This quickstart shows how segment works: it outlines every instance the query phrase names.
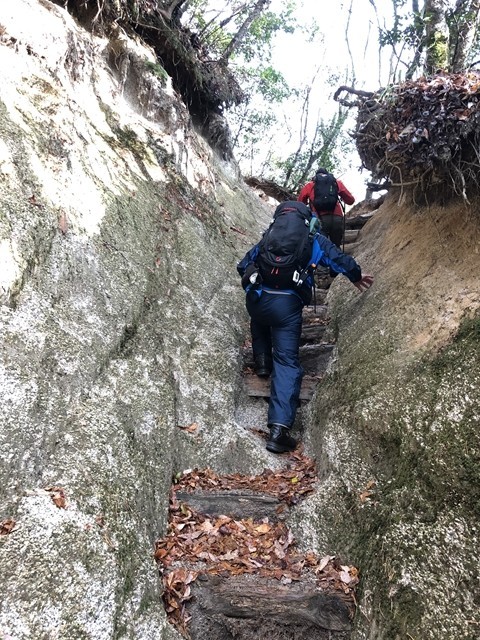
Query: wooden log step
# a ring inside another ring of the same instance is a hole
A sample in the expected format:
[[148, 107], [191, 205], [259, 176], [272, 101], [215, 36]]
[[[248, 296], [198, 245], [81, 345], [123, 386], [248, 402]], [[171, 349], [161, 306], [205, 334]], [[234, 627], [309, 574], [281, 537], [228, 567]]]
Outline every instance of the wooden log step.
[[232, 637], [238, 640], [250, 640], [254, 638], [260, 640], [335, 640], [346, 639], [351, 628], [350, 609], [340, 591], [330, 593], [319, 590], [314, 581], [305, 579], [285, 585], [279, 580], [251, 575], [243, 575], [226, 577], [202, 575], [192, 585], [192, 598], [187, 604], [187, 611], [190, 618], [189, 629], [192, 640], [224, 640]]
[[[244, 389], [247, 395], [253, 397], [259, 397], [270, 398], [270, 378], [260, 378], [252, 373], [244, 373], [243, 383]], [[303, 401], [307, 401], [311, 399], [318, 383], [320, 379], [320, 376], [305, 375], [303, 378], [299, 399]]]
[[[326, 371], [327, 366], [332, 354], [334, 348], [334, 344], [319, 343], [314, 344], [305, 344], [301, 345], [299, 350], [300, 362], [304, 370], [305, 374], [317, 375]], [[254, 366], [253, 353], [251, 349], [245, 351], [244, 356], [244, 364], [245, 368], [253, 370]]]
[[356, 241], [358, 237], [359, 233], [359, 229], [346, 229], [345, 232], [344, 236], [344, 240], [345, 244], [350, 244]]
[[305, 325], [302, 327], [302, 331], [300, 339], [300, 345], [308, 344], [318, 344], [322, 340], [326, 330], [326, 324], [320, 324]]
[[[303, 308], [302, 316], [304, 325], [309, 324], [314, 324], [325, 321], [328, 316], [328, 306], [317, 299], [317, 303], [316, 307], [311, 306]], [[325, 290], [325, 295], [327, 293]]]
[[188, 505], [195, 510], [212, 517], [226, 515], [236, 519], [243, 519], [252, 518], [259, 521], [266, 517], [271, 522], [283, 520], [289, 511], [285, 504], [273, 496], [244, 491], [214, 491], [196, 490], [193, 492], [177, 491], [176, 496], [178, 500]]
[[374, 215], [375, 211], [370, 211], [372, 212], [368, 212], [355, 216], [349, 217], [347, 216], [345, 220], [345, 225], [346, 229], [361, 229]]

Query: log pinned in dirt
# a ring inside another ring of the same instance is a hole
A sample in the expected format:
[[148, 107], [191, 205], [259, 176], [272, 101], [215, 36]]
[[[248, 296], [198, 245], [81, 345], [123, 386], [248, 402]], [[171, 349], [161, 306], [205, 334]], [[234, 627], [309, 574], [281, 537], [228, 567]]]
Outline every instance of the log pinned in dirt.
[[280, 581], [249, 575], [225, 578], [218, 576], [202, 576], [194, 585], [192, 591], [194, 597], [188, 607], [188, 613], [191, 617], [190, 630], [192, 640], [224, 640], [231, 637], [240, 640], [270, 640], [274, 638], [280, 640], [309, 640], [346, 639], [351, 626], [350, 611], [346, 601], [340, 592], [326, 593], [318, 589], [314, 582], [310, 584], [306, 581], [284, 585]]
[[227, 515], [236, 519], [251, 518], [259, 521], [266, 517], [272, 522], [279, 520], [279, 516], [285, 511], [278, 508], [283, 504], [276, 498], [269, 495], [243, 491], [205, 491], [197, 490], [193, 493], [177, 491], [177, 499], [188, 505], [196, 511], [212, 516]]
[[[260, 378], [252, 373], [245, 374], [243, 379], [244, 389], [248, 396], [270, 398], [270, 379]], [[311, 376], [305, 375], [303, 378], [299, 399], [302, 401], [307, 401], [311, 399], [318, 383], [321, 378], [320, 376]]]
[[249, 186], [264, 192], [266, 196], [273, 198], [279, 203], [290, 200], [297, 200], [297, 195], [288, 190], [271, 180], [262, 179], [254, 176], [244, 178], [245, 183]]

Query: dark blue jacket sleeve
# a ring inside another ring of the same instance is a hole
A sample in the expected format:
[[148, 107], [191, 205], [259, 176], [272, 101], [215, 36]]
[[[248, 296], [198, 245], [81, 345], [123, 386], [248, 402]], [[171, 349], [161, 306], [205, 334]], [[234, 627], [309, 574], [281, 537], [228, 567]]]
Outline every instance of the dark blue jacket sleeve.
[[254, 263], [258, 255], [259, 249], [259, 243], [258, 243], [252, 247], [237, 265], [237, 271], [242, 278], [246, 270], [249, 265]]
[[331, 268], [334, 272], [343, 274], [353, 283], [360, 281], [362, 277], [361, 269], [357, 262], [350, 256], [344, 253], [334, 244], [327, 238], [321, 234], [317, 234], [314, 240], [312, 254], [312, 264], [320, 265]]

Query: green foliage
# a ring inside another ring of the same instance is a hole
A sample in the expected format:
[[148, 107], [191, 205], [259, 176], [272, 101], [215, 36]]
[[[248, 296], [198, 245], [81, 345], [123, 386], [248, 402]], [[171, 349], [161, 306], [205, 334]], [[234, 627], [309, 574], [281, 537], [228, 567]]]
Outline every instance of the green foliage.
[[277, 124], [277, 118], [272, 111], [261, 111], [254, 109], [249, 109], [248, 112], [239, 117], [237, 121], [237, 134], [234, 140], [234, 145], [237, 150], [237, 160], [240, 161], [255, 154], [260, 145], [264, 142], [265, 131], [269, 130]]
[[[480, 52], [480, 35], [476, 27], [478, 20], [478, 10], [476, 2], [465, 0], [461, 2], [443, 1], [428, 3], [424, 1], [422, 11], [411, 11], [410, 3], [405, 0], [392, 0], [392, 26], [379, 27], [379, 44], [381, 48], [388, 48], [392, 50], [392, 56], [396, 63], [407, 67], [406, 78], [412, 78], [415, 73], [429, 72], [431, 67], [439, 67], [448, 71], [455, 66], [458, 44], [466, 39], [473, 29], [475, 30], [473, 41], [465, 59], [472, 62]], [[435, 17], [438, 13], [443, 19], [445, 29], [444, 33], [441, 26], [436, 24]], [[394, 83], [399, 80], [393, 76], [390, 81]]]
[[263, 98], [272, 102], [279, 102], [289, 97], [292, 93], [292, 89], [287, 84], [283, 75], [272, 67], [268, 66], [262, 70], [259, 70], [258, 89]]
[[[254, 3], [236, 1], [219, 3], [206, 0], [194, 0], [187, 6], [188, 22], [189, 27], [198, 33], [202, 41], [211, 49], [212, 53], [220, 56], [230, 43], [252, 11]], [[233, 57], [243, 63], [262, 60], [269, 60], [272, 40], [278, 32], [292, 33], [299, 27], [293, 15], [295, 4], [292, 0], [285, 0], [284, 6], [278, 14], [267, 10], [253, 20], [235, 51]]]
[[260, 145], [265, 139], [265, 132], [278, 124], [278, 117], [271, 105], [279, 104], [288, 99], [294, 92], [287, 84], [282, 74], [270, 66], [256, 69], [249, 67], [242, 68], [241, 73], [244, 87], [248, 97], [245, 103], [231, 110], [228, 116], [229, 122], [232, 130], [237, 159], [240, 160], [245, 157], [250, 157], [256, 147]]
[[[412, 21], [414, 16], [410, 13], [408, 16], [402, 17], [397, 16], [392, 27], [390, 29], [382, 28], [379, 29], [379, 43], [380, 47], [394, 47], [397, 45], [402, 43], [406, 45], [410, 48], [414, 48], [418, 46], [420, 41], [415, 27]], [[419, 18], [423, 23], [423, 18]]]
[[[310, 113], [317, 110], [310, 104], [312, 85], [318, 82], [315, 76], [307, 86], [290, 87], [281, 72], [276, 68], [272, 55], [275, 38], [282, 34], [296, 34], [287, 45], [296, 48], [299, 41], [317, 41], [321, 47], [320, 29], [310, 22], [304, 27], [298, 21], [297, 3], [292, 0], [284, 0], [278, 11], [264, 10], [248, 24], [249, 19], [258, 5], [256, 1], [235, 0], [228, 2], [213, 2], [209, 0], [194, 0], [189, 3], [184, 16], [190, 29], [196, 32], [203, 44], [207, 45], [211, 56], [221, 58], [237, 35], [242, 32], [241, 38], [228, 57], [228, 63], [240, 84], [246, 99], [241, 105], [228, 109], [226, 114], [232, 134], [234, 153], [240, 164], [247, 158], [256, 175], [267, 174], [285, 186], [295, 188], [307, 177], [315, 161], [338, 169], [343, 162], [343, 155], [351, 151], [351, 144], [343, 131], [346, 115], [340, 112], [331, 117], [315, 121]], [[328, 77], [328, 69], [322, 65], [320, 81], [332, 87], [339, 81], [338, 77]], [[249, 28], [243, 33], [242, 29], [247, 23]]]
[[293, 7], [290, 2], [285, 11], [278, 15], [272, 12], [266, 12], [253, 21], [251, 26], [238, 52], [243, 57], [245, 61], [250, 62], [255, 59], [267, 60], [271, 60], [271, 45], [273, 37], [279, 32], [288, 33], [292, 33], [299, 27], [296, 21], [292, 16]]
[[255, 96], [261, 96], [262, 100], [278, 103], [290, 97], [294, 91], [287, 83], [282, 73], [270, 66], [260, 66], [256, 68], [244, 66], [237, 70], [237, 75], [241, 80], [243, 89], [248, 97], [247, 103]]

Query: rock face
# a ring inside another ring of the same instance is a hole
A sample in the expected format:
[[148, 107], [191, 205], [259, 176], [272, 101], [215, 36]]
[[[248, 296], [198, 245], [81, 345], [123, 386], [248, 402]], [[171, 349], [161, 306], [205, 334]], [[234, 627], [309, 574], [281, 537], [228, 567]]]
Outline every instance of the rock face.
[[394, 191], [361, 231], [355, 254], [366, 271], [376, 274], [374, 287], [360, 296], [337, 278], [328, 295], [331, 323], [338, 338], [335, 366], [318, 387], [315, 407], [305, 431], [309, 449], [315, 453], [324, 476], [317, 492], [292, 513], [294, 532], [302, 536], [304, 545], [348, 557], [361, 571], [361, 588], [354, 640], [417, 638], [424, 640], [471, 639], [478, 638], [480, 590], [478, 580], [479, 509], [478, 503], [480, 436], [478, 426], [480, 389], [479, 342], [479, 221], [475, 206], [468, 210], [460, 206], [419, 208]]
[[[259, 471], [266, 465], [249, 435], [233, 419], [240, 374], [240, 345], [245, 333], [245, 311], [234, 265], [270, 215], [254, 193], [243, 187], [234, 166], [221, 163], [193, 129], [185, 109], [166, 83], [146, 69], [152, 52], [120, 35], [115, 43], [94, 37], [80, 29], [64, 10], [46, 1], [22, 0], [0, 8], [2, 85], [0, 91], [0, 186], [2, 205], [0, 217], [1, 350], [0, 381], [2, 404], [0, 485], [2, 521], [14, 519], [14, 531], [0, 538], [0, 564], [4, 581], [0, 607], [0, 635], [12, 638], [165, 638], [177, 636], [165, 620], [153, 557], [154, 540], [165, 531], [171, 475], [185, 468], [210, 464], [228, 470]], [[200, 426], [194, 441], [180, 427], [194, 422]]]
[[[210, 466], [220, 473], [254, 474], [278, 464], [245, 425], [257, 426], [261, 412], [247, 406], [241, 378], [242, 346], [248, 325], [234, 265], [268, 222], [270, 211], [242, 182], [236, 167], [219, 159], [193, 128], [188, 114], [148, 48], [119, 31], [112, 40], [93, 37], [80, 28], [64, 9], [45, 0], [17, 0], [0, 4], [0, 201], [0, 391], [1, 395], [0, 458], [0, 638], [15, 640], [175, 639], [180, 635], [166, 622], [153, 555], [155, 541], [165, 533], [172, 476], [189, 468]], [[475, 207], [418, 207], [393, 191], [360, 233], [353, 250], [365, 271], [376, 275], [374, 287], [361, 296], [339, 277], [328, 294], [331, 338], [336, 338], [335, 358], [312, 399], [300, 412], [306, 449], [318, 461], [320, 480], [317, 490], [288, 517], [299, 545], [322, 555], [337, 555], [360, 569], [360, 600], [351, 640], [475, 640], [479, 629], [478, 499], [479, 473], [479, 222]], [[249, 399], [265, 409], [263, 398]]]

